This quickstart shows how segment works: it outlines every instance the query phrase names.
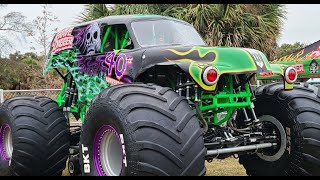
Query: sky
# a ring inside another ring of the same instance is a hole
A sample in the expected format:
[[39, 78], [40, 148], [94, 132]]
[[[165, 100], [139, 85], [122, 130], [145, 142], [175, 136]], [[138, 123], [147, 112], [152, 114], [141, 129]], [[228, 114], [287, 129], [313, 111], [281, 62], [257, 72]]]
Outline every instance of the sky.
[[[287, 15], [286, 13], [287, 18], [284, 22], [282, 30], [281, 35], [278, 41], [279, 44], [301, 42], [307, 44], [312, 43], [320, 39], [320, 22], [318, 19], [318, 15], [320, 7], [320, 4], [290, 4], [286, 6]], [[59, 29], [64, 28], [70, 26], [74, 23], [75, 18], [84, 8], [84, 4], [51, 4], [53, 14], [58, 17], [59, 21], [52, 25]], [[20, 12], [27, 17], [30, 21], [41, 15], [42, 9], [40, 4], [9, 4], [5, 10], [1, 10], [0, 15], [7, 12], [16, 11]], [[15, 49], [22, 52], [22, 53], [30, 51], [30, 47], [34, 45], [32, 39], [27, 39], [27, 42], [15, 42]]]
[[316, 41], [320, 40], [320, 20], [319, 22], [318, 17], [320, 6], [320, 4], [290, 4], [285, 6], [287, 12], [286, 17], [287, 17], [284, 23], [282, 31], [281, 36], [278, 42], [279, 44], [288, 43], [300, 42], [308, 44], [312, 43]]
[[[50, 4], [50, 9], [54, 15], [58, 17], [59, 22], [56, 22], [52, 24], [53, 29], [57, 26], [58, 30], [73, 25], [76, 16], [80, 14], [84, 9], [84, 5], [82, 4], [52, 4], [51, 6]], [[1, 10], [0, 15], [2, 15], [6, 13], [7, 12], [13, 12], [11, 11], [21, 12], [27, 19], [29, 21], [35, 20], [37, 16], [41, 16], [42, 14], [42, 9], [41, 4], [8, 4], [5, 10]], [[17, 42], [13, 40], [14, 44], [15, 50], [19, 51], [22, 53], [33, 51], [34, 52], [38, 52], [42, 49], [38, 50], [39, 46], [37, 47], [32, 38], [28, 38], [27, 37], [26, 42]], [[35, 51], [31, 50], [30, 47], [35, 47], [36, 49]]]

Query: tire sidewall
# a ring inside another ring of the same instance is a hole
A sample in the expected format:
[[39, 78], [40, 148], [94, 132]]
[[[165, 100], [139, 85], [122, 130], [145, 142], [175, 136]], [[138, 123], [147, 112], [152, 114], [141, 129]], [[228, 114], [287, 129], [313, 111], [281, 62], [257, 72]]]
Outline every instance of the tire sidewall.
[[[0, 107], [0, 127], [1, 129], [2, 125], [7, 124], [11, 127], [11, 132], [15, 131], [13, 129], [14, 127], [12, 125], [11, 115], [10, 115], [9, 111], [3, 103]], [[12, 171], [10, 166], [9, 165], [9, 161], [3, 159], [1, 155], [0, 157], [0, 176], [8, 176], [12, 175]], [[0, 149], [0, 153], [2, 154], [3, 153], [2, 151], [4, 150]], [[14, 139], [13, 135], [15, 134], [12, 134], [12, 139]], [[0, 136], [2, 135], [2, 132], [0, 132], [1, 133]], [[14, 154], [15, 153], [11, 154], [14, 155]], [[1, 136], [0, 138], [2, 138]]]
[[[119, 120], [113, 111], [109, 111], [108, 108], [103, 108], [103, 105], [92, 106], [87, 114], [85, 122], [83, 125], [80, 140], [80, 163], [81, 167], [82, 175], [87, 176], [99, 176], [95, 165], [94, 152], [94, 143], [96, 135], [100, 129], [104, 126], [111, 126], [118, 133], [119, 137], [122, 136], [122, 140], [124, 143], [120, 142], [121, 146], [122, 146], [122, 150], [125, 149], [122, 153], [122, 166], [121, 175], [126, 175], [127, 168], [126, 167], [126, 154], [125, 143], [126, 135], [125, 135]], [[89, 163], [85, 160], [88, 159]]]

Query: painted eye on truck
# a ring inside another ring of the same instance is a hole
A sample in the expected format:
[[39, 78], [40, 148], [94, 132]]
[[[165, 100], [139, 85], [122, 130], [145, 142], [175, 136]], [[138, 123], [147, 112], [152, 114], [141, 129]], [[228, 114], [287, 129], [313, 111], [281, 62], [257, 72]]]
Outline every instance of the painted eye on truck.
[[217, 69], [215, 67], [209, 66], [210, 67], [206, 67], [204, 71], [203, 70], [202, 78], [205, 84], [208, 85], [212, 85], [216, 83], [217, 83], [217, 82], [219, 78]]
[[288, 67], [285, 71], [285, 79], [288, 83], [292, 84], [293, 83], [297, 80], [298, 75], [297, 70], [293, 67]]

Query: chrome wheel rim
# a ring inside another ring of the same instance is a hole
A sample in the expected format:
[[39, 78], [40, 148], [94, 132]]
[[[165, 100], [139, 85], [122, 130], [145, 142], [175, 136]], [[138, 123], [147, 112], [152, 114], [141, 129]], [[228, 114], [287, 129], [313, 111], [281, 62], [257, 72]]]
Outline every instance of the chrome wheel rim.
[[120, 142], [117, 136], [113, 133], [109, 131], [106, 131], [103, 136], [101, 142], [100, 149], [99, 147], [100, 153], [100, 159], [102, 168], [105, 173], [109, 176], [119, 176], [121, 172], [122, 168], [122, 150]]

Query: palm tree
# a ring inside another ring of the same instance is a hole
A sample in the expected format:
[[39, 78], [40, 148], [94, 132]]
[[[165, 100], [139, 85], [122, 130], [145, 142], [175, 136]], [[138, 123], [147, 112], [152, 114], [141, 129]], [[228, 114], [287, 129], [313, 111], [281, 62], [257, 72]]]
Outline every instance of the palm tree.
[[260, 50], [268, 55], [272, 60], [275, 56], [275, 53], [277, 46], [276, 42], [280, 35], [283, 22], [286, 13], [283, 5], [275, 4], [256, 4], [252, 5], [248, 5], [244, 9], [246, 13], [250, 13], [255, 15], [253, 21], [252, 28], [255, 31], [250, 33], [256, 33], [258, 37], [254, 39], [249, 39], [243, 46], [253, 47]]
[[111, 15], [130, 14], [159, 14], [173, 17], [187, 21], [195, 27], [205, 39], [208, 45], [215, 46], [224, 46], [245, 47], [257, 49], [267, 54], [268, 58], [273, 58], [277, 45], [276, 41], [279, 37], [282, 25], [282, 21], [285, 16], [285, 12], [282, 5], [274, 4], [172, 4], [119, 4], [115, 5], [111, 8], [103, 4], [95, 4], [91, 5], [87, 5], [85, 11], [78, 19], [83, 22]]
[[108, 16], [113, 14], [114, 10], [115, 9], [111, 6], [109, 7], [105, 4], [87, 4], [86, 3], [84, 12], [81, 13], [76, 19], [75, 23], [87, 22], [93, 20]]
[[285, 13], [282, 5], [272, 4], [247, 4], [243, 5], [235, 4], [191, 4], [184, 7], [173, 7], [167, 10], [164, 14], [185, 20], [193, 25], [203, 36], [208, 44], [209, 45], [224, 46], [247, 47], [258, 49], [267, 54], [268, 58], [272, 58], [275, 52], [277, 46], [276, 41], [279, 37], [283, 18]]
[[85, 22], [104, 17], [111, 15], [136, 14], [162, 14], [168, 7], [173, 5], [163, 4], [118, 4], [113, 6], [109, 6], [105, 4], [87, 4], [83, 13], [80, 14], [76, 19], [75, 23], [78, 23]]

